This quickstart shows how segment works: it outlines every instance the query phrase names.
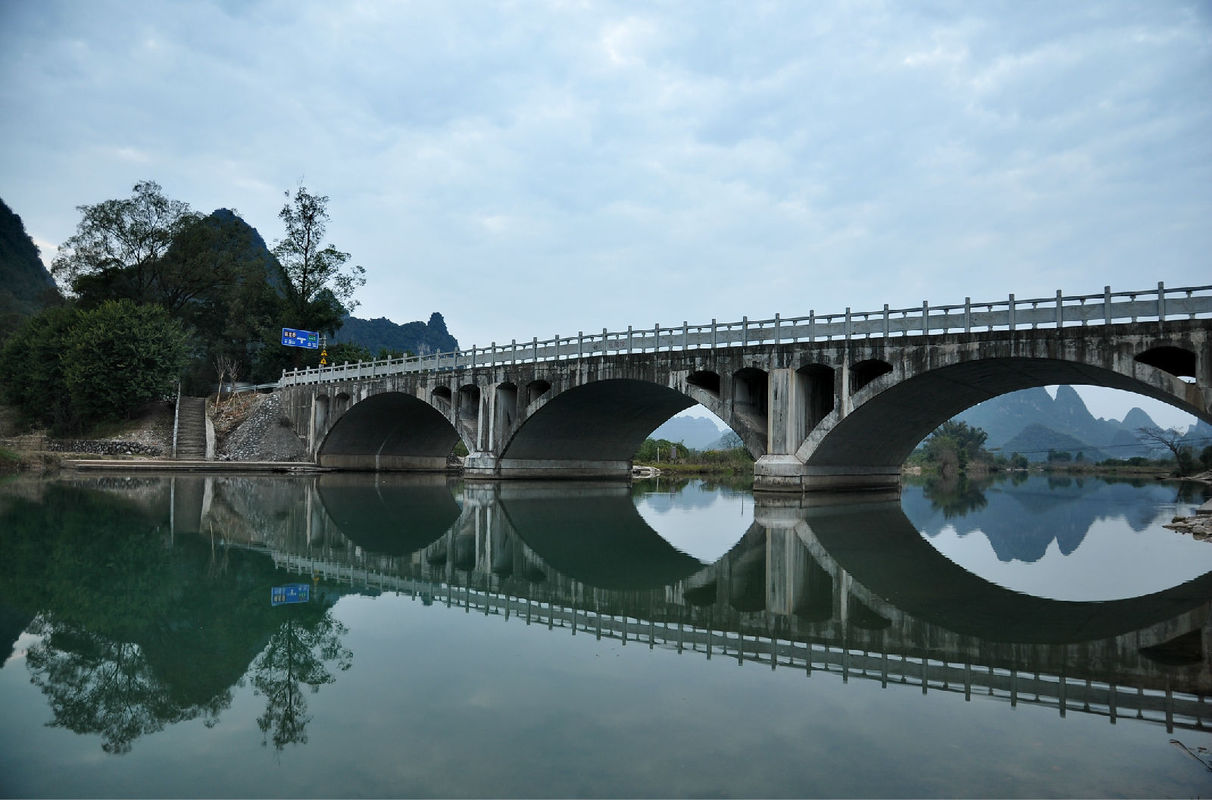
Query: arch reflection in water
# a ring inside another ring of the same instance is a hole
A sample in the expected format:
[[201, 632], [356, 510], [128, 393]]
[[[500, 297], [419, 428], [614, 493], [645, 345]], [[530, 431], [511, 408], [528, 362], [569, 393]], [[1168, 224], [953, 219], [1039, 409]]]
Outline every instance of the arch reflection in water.
[[[813, 505], [757, 503], [754, 522], [731, 550], [713, 564], [698, 564], [670, 548], [638, 516], [624, 489], [607, 486], [530, 486], [507, 483], [462, 490], [462, 515], [442, 539], [407, 557], [389, 559], [366, 552], [342, 561], [321, 561], [301, 553], [276, 553], [278, 564], [289, 569], [346, 577], [357, 585], [416, 594], [492, 614], [539, 619], [549, 625], [717, 656], [857, 674], [972, 692], [974, 684], [1012, 700], [1055, 703], [1063, 712], [1075, 706], [1117, 718], [1126, 709], [1160, 712], [1169, 726], [1198, 723], [1204, 713], [1200, 697], [1212, 688], [1208, 652], [1212, 573], [1135, 598], [1106, 602], [1069, 602], [1029, 596], [1000, 587], [957, 566], [923, 540], [895, 497], [855, 505], [849, 496], [832, 505], [817, 497]], [[1169, 692], [1164, 701], [1143, 692]]]
[[1001, 586], [1034, 595], [1066, 600], [1111, 600], [1150, 594], [1212, 571], [1212, 547], [1161, 528], [1175, 516], [1189, 514], [1207, 497], [1207, 488], [1199, 484], [1114, 479], [1097, 477], [1028, 475], [1019, 473], [1010, 478], [931, 480], [907, 484], [901, 497], [906, 513], [926, 538], [949, 559]]

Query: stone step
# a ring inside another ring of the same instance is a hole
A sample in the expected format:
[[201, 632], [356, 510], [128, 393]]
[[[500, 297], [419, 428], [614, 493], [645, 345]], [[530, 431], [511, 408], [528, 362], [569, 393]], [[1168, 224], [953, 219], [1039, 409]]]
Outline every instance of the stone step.
[[175, 459], [197, 460], [206, 458], [206, 398], [182, 396], [179, 401], [177, 416], [176, 448]]

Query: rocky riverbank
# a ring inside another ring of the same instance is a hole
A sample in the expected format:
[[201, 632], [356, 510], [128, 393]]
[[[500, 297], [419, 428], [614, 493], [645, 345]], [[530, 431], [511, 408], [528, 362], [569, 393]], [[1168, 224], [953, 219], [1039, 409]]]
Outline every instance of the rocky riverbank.
[[306, 443], [294, 433], [281, 408], [280, 397], [275, 394], [248, 393], [224, 400], [209, 409], [216, 433], [216, 456], [218, 460], [231, 461], [301, 462], [307, 460]]
[[1203, 541], [1212, 541], [1212, 499], [1202, 505], [1193, 515], [1186, 517], [1176, 517], [1168, 524], [1164, 525], [1165, 528], [1192, 535], [1195, 539]]

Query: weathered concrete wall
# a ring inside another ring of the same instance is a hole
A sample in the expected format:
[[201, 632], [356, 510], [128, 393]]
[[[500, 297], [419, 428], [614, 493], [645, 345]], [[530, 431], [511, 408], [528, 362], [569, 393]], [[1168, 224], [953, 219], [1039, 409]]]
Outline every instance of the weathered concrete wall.
[[876, 488], [898, 484], [900, 464], [924, 436], [952, 415], [985, 400], [1018, 389], [1058, 383], [1102, 385], [1146, 394], [1212, 422], [1212, 320], [1006, 331], [643, 353], [368, 378], [358, 381], [311, 384], [279, 390], [295, 430], [306, 437], [319, 464], [354, 469], [442, 470], [456, 440], [467, 446], [466, 474], [472, 478], [626, 476], [632, 455], [647, 435], [674, 413], [700, 402], [737, 432], [754, 458], [757, 488], [775, 491]]

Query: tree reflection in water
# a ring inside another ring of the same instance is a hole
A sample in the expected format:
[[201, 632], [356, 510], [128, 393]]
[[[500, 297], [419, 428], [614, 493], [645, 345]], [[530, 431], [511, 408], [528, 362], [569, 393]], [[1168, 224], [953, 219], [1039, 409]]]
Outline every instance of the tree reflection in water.
[[231, 703], [248, 670], [255, 690], [269, 699], [260, 726], [279, 750], [290, 742], [305, 742], [307, 718], [302, 686], [314, 691], [335, 679], [329, 665], [348, 670], [352, 655], [339, 641], [347, 631], [328, 611], [340, 593], [320, 585], [307, 605], [271, 608], [270, 587], [281, 579], [272, 561], [257, 553], [218, 548], [213, 537], [170, 535], [167, 483], [141, 480], [120, 486], [130, 497], [63, 484], [48, 484], [40, 501], [12, 497], [0, 510], [0, 549], [7, 567], [0, 575], [0, 598], [36, 640], [25, 657], [32, 681], [47, 697], [52, 715], [49, 725], [101, 737], [105, 753], [127, 754], [137, 739], [174, 723], [197, 719], [212, 727]]
[[271, 637], [268, 644], [252, 665], [252, 684], [256, 693], [266, 697], [266, 710], [258, 719], [258, 725], [263, 734], [263, 747], [272, 739], [275, 749], [282, 750], [287, 744], [307, 744], [306, 727], [311, 718], [308, 714], [304, 685], [314, 694], [323, 685], [333, 683], [336, 679], [327, 666], [332, 661], [340, 671], [348, 671], [352, 661], [352, 651], [342, 645], [340, 638], [349, 631], [326, 610], [318, 618], [309, 622], [302, 618], [314, 615], [312, 608], [289, 607], [284, 609], [290, 616]]
[[48, 615], [38, 615], [27, 630], [42, 638], [28, 650], [27, 663], [32, 682], [41, 689], [49, 701], [53, 716], [50, 726], [61, 727], [83, 734], [99, 734], [103, 739], [103, 750], [114, 755], [130, 752], [133, 741], [141, 736], [161, 731], [166, 725], [201, 717], [209, 727], [216, 723], [219, 713], [230, 706], [233, 697], [230, 690], [213, 696], [200, 705], [182, 705], [173, 698], [174, 692], [157, 674], [138, 645], [115, 640], [77, 625], [57, 621]]
[[993, 482], [987, 478], [971, 479], [966, 475], [952, 472], [925, 480], [923, 487], [923, 493], [931, 502], [932, 507], [943, 512], [944, 518], [949, 519], [985, 508], [988, 503], [983, 491]]

